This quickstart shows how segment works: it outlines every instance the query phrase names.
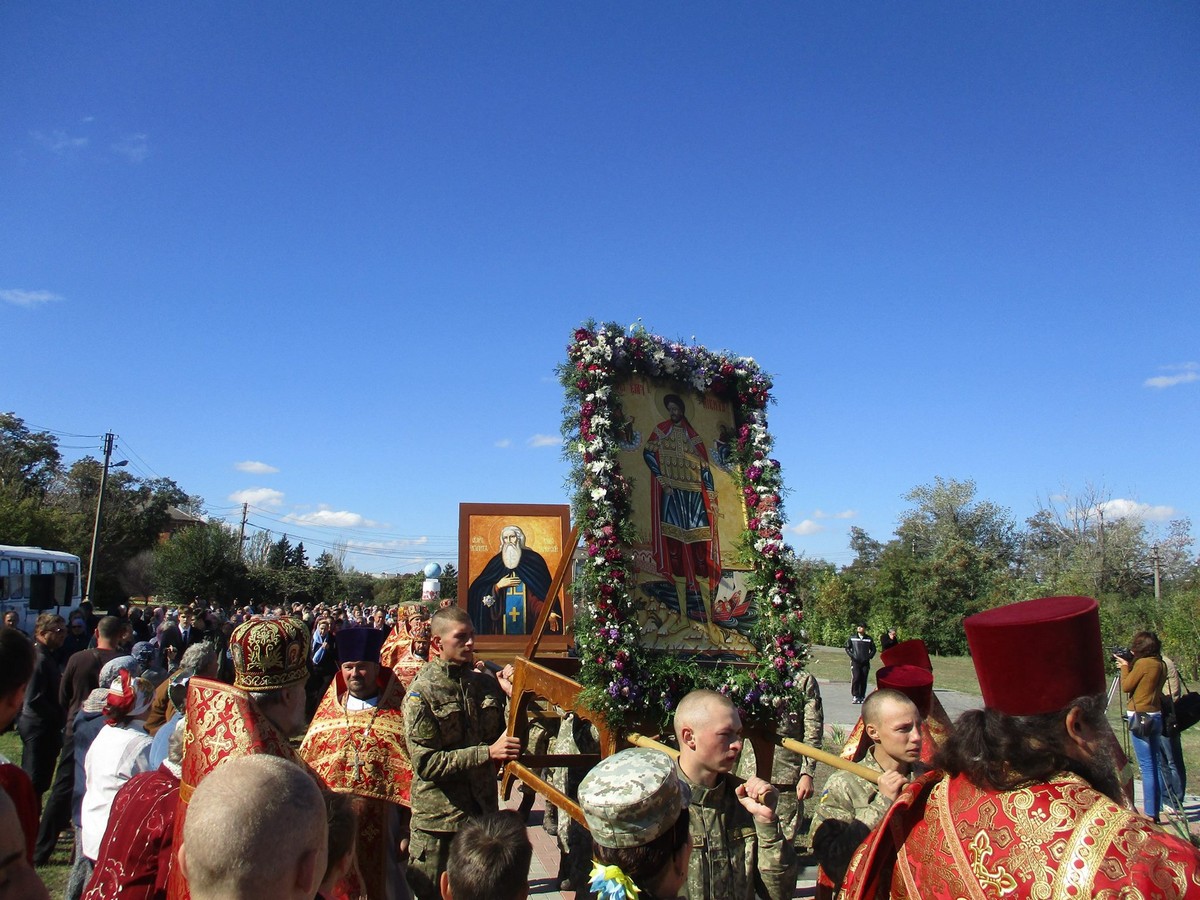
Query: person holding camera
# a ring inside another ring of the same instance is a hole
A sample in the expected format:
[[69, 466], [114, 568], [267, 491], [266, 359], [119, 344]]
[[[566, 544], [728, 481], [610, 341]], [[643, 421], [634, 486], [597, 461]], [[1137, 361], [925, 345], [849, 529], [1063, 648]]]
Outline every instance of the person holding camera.
[[1153, 632], [1139, 631], [1131, 640], [1129, 657], [1116, 653], [1112, 654], [1121, 672], [1121, 690], [1129, 695], [1127, 706], [1128, 720], [1143, 784], [1143, 811], [1152, 821], [1159, 822], [1161, 800], [1159, 790], [1159, 747], [1162, 734], [1162, 714], [1161, 693], [1166, 677], [1166, 669], [1161, 657], [1161, 642]]

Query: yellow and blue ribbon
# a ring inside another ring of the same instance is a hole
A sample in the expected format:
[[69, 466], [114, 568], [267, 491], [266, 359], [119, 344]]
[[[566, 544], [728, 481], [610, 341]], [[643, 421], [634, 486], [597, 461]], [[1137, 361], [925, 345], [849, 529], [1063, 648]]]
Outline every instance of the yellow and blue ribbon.
[[636, 900], [639, 895], [639, 890], [632, 880], [617, 865], [605, 865], [595, 860], [590, 875], [591, 881], [588, 888], [597, 894], [598, 900]]

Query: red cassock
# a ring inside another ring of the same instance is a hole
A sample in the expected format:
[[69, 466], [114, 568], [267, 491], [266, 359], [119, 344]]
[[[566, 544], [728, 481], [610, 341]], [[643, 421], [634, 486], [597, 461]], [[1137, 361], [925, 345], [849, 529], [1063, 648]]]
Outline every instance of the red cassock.
[[175, 816], [179, 795], [180, 779], [164, 765], [154, 771], [137, 774], [121, 787], [115, 796], [94, 872], [83, 900], [106, 900], [117, 897], [133, 900], [164, 900], [172, 861]]
[[410, 651], [411, 643], [411, 637], [403, 622], [398, 622], [392, 629], [386, 638], [380, 652], [379, 665], [395, 670], [395, 663], [405, 656]]
[[393, 816], [389, 806], [411, 806], [412, 769], [404, 734], [402, 703], [406, 689], [388, 668], [379, 668], [377, 706], [351, 712], [346, 708], [347, 688], [340, 670], [318, 707], [300, 749], [300, 755], [330, 790], [354, 796], [358, 819], [355, 868], [336, 892], [338, 896], [387, 897], [389, 876], [395, 877], [399, 837], [389, 823]]
[[[286, 736], [280, 733], [256, 705], [247, 691], [213, 680], [195, 677], [189, 681], [185, 720], [179, 727], [186, 727], [180, 789], [175, 820], [176, 847], [181, 841], [187, 806], [197, 786], [216, 767], [229, 759], [258, 754], [273, 755], [303, 765], [292, 749]], [[186, 900], [190, 895], [185, 879], [174, 858], [168, 885], [169, 900]]]
[[0, 790], [4, 790], [13, 802], [25, 837], [26, 854], [28, 860], [32, 865], [34, 848], [38, 831], [40, 800], [36, 794], [28, 774], [18, 766], [0, 757]]
[[1084, 900], [1088, 898], [1200, 898], [1200, 851], [1110, 800], [1078, 776], [1062, 773], [1046, 783], [1004, 792], [979, 789], [962, 776], [950, 778], [935, 770], [910, 784], [854, 856], [843, 886], [842, 898], [939, 898]]
[[407, 690], [422, 667], [426, 664], [427, 660], [420, 657], [413, 653], [411, 643], [401, 653], [396, 656], [388, 667], [392, 669], [396, 676], [403, 691]]

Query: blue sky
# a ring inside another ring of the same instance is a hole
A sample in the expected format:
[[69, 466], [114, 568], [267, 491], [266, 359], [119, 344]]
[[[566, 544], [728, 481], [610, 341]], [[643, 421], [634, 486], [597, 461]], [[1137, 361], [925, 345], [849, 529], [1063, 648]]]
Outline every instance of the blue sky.
[[[251, 499], [251, 524], [303, 539], [311, 554], [339, 541], [379, 545], [348, 560], [366, 571], [412, 571], [426, 559], [455, 560], [459, 502], [567, 502], [558, 439], [562, 395], [553, 372], [573, 328], [585, 319], [642, 322], [653, 331], [754, 357], [777, 379], [771, 421], [788, 488], [787, 510], [796, 549], [844, 564], [851, 524], [887, 538], [913, 486], [941, 477], [977, 480], [979, 493], [1025, 519], [1045, 496], [1095, 483], [1154, 522], [1200, 514], [1196, 448], [1200, 443], [1200, 9], [1189, 3], [823, 4], [2, 3], [0, 4], [0, 373], [0, 407], [67, 436], [115, 432], [136, 473], [168, 475], [229, 518]], [[68, 457], [85, 452], [91, 438], [63, 437]]]

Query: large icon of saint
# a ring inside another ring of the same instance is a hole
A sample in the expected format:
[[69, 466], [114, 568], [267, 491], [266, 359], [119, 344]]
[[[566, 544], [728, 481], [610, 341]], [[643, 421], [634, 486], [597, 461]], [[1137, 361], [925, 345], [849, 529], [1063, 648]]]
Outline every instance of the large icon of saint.
[[688, 590], [698, 593], [703, 605], [708, 632], [719, 645], [724, 640], [713, 618], [713, 596], [722, 577], [717, 522], [717, 494], [704, 441], [687, 420], [684, 402], [678, 394], [667, 394], [662, 402], [670, 418], [657, 425], [646, 441], [642, 456], [651, 472], [652, 530], [652, 551], [658, 575], [674, 583], [681, 613], [687, 609]]
[[471, 583], [468, 590], [468, 610], [477, 634], [527, 634], [536, 621], [551, 586], [552, 577], [545, 559], [536, 551], [525, 546], [525, 533], [517, 525], [508, 525], [501, 530], [499, 551]]

